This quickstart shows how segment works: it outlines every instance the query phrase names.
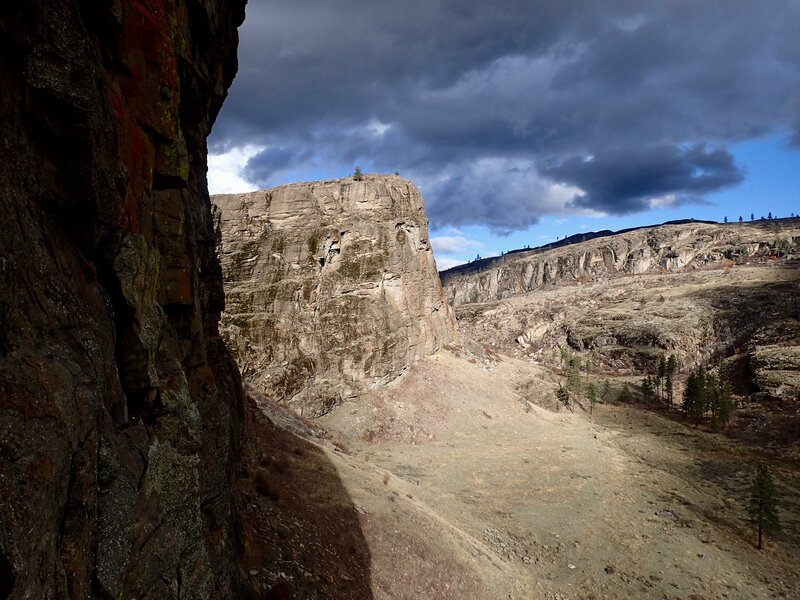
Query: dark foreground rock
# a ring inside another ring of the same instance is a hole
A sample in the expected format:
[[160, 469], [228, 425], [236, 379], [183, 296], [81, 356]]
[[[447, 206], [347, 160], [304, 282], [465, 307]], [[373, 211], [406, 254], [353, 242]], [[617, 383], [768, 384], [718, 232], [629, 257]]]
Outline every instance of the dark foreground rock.
[[0, 222], [0, 598], [224, 598], [238, 595], [233, 505], [229, 484], [241, 410], [241, 393], [237, 371], [218, 335], [217, 323], [224, 299], [205, 180], [207, 135], [236, 69], [237, 27], [244, 18], [244, 0], [184, 0], [166, 3], [154, 0], [30, 0], [0, 3]]

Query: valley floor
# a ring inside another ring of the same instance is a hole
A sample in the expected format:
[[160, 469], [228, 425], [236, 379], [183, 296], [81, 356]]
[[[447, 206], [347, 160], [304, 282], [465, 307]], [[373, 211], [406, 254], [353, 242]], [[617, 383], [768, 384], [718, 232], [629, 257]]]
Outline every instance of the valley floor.
[[[323, 420], [328, 437], [305, 430], [302, 439], [276, 427], [275, 435], [291, 436], [314, 451], [295, 453], [279, 473], [264, 467], [278, 482], [280, 493], [249, 496], [254, 523], [261, 519], [275, 532], [285, 526], [280, 538], [309, 551], [282, 556], [285, 566], [276, 570], [277, 558], [253, 552], [248, 569], [255, 589], [275, 589], [277, 583], [307, 598], [360, 598], [614, 599], [633, 598], [684, 599], [800, 598], [800, 475], [793, 466], [772, 465], [782, 494], [783, 531], [760, 551], [754, 548], [754, 534], [745, 519], [745, 502], [757, 454], [720, 436], [703, 432], [632, 407], [597, 406], [593, 414], [548, 411], [519, 398], [519, 385], [534, 378], [542, 401], [552, 396], [552, 375], [528, 363], [504, 357], [478, 358], [459, 348], [422, 360], [382, 394], [340, 406]], [[318, 558], [339, 564], [338, 575], [328, 580], [320, 577]], [[360, 528], [360, 538], [345, 540], [337, 524], [349, 519]], [[275, 423], [280, 421], [274, 407], [261, 406]], [[327, 480], [314, 474], [330, 471]], [[315, 476], [315, 485], [302, 484]]]

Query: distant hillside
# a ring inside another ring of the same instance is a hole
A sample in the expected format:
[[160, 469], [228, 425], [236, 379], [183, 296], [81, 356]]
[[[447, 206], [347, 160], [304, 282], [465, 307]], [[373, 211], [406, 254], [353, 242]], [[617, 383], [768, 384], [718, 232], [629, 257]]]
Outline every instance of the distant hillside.
[[548, 284], [565, 283], [582, 283], [614, 276], [650, 272], [672, 272], [682, 269], [693, 269], [724, 261], [745, 262], [750, 259], [784, 254], [800, 245], [800, 218], [788, 218], [750, 222], [722, 224], [710, 221], [682, 220], [612, 232], [607, 230], [577, 234], [537, 248], [513, 250], [502, 256], [483, 259], [439, 272], [448, 302], [455, 305], [501, 299], [528, 292]]
[[714, 221], [709, 221], [689, 219], [666, 221], [660, 224], [642, 226], [614, 231], [605, 229], [597, 231], [585, 232], [566, 237], [560, 240], [532, 248], [523, 248], [511, 250], [499, 257], [489, 257], [476, 260], [441, 271], [440, 275], [478, 271], [491, 266], [496, 262], [501, 260], [506, 256], [519, 253], [531, 254], [564, 247], [599, 238], [607, 237], [639, 230], [669, 225], [687, 224], [691, 223], [700, 224], [720, 224]]

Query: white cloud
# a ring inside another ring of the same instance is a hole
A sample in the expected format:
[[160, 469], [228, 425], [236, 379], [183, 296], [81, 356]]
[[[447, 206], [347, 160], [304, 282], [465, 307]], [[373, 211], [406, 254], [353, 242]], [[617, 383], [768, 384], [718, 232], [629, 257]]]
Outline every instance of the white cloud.
[[436, 260], [437, 268], [442, 271], [464, 264], [468, 261], [463, 260], [448, 258], [441, 258]]
[[675, 206], [678, 202], [677, 194], [669, 194], [659, 197], [654, 197], [649, 199], [649, 204], [650, 208], [654, 208], [669, 207]]
[[210, 194], [231, 193], [240, 193], [258, 190], [258, 185], [242, 177], [244, 170], [249, 160], [264, 150], [265, 146], [249, 145], [236, 147], [226, 152], [218, 154], [208, 154], [208, 185]]
[[470, 249], [485, 247], [482, 243], [475, 240], [471, 240], [463, 236], [455, 235], [453, 236], [435, 236], [430, 239], [432, 245], [435, 253], [448, 254], [458, 254]]
[[376, 119], [374, 119], [367, 124], [366, 129], [369, 134], [375, 137], [380, 137], [384, 135], [387, 131], [391, 129], [393, 125], [389, 123], [384, 123]]
[[465, 234], [463, 230], [455, 227], [448, 227], [445, 231], [446, 235], [457, 236], [464, 236]]

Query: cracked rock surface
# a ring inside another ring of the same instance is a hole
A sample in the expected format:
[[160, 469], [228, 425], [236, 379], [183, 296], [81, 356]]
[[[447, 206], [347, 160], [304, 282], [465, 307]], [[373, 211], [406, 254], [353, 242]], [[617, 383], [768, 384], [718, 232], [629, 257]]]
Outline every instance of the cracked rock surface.
[[101, 1], [35, 0], [0, 3], [0, 163], [0, 381], [0, 598], [235, 598], [237, 575], [233, 501], [229, 484], [242, 399], [238, 374], [216, 330], [223, 297], [206, 183], [206, 137], [236, 71], [237, 28], [244, 18], [244, 0], [105, 0]]
[[223, 331], [246, 379], [269, 396], [309, 416], [321, 416], [347, 398], [390, 381], [416, 360], [431, 354], [453, 339], [455, 334], [453, 312], [444, 300], [430, 244], [422, 199], [414, 185], [398, 176], [367, 174], [361, 182], [349, 179], [293, 184], [246, 194], [214, 196], [221, 235], [221, 261], [225, 275], [226, 309], [223, 318]]

